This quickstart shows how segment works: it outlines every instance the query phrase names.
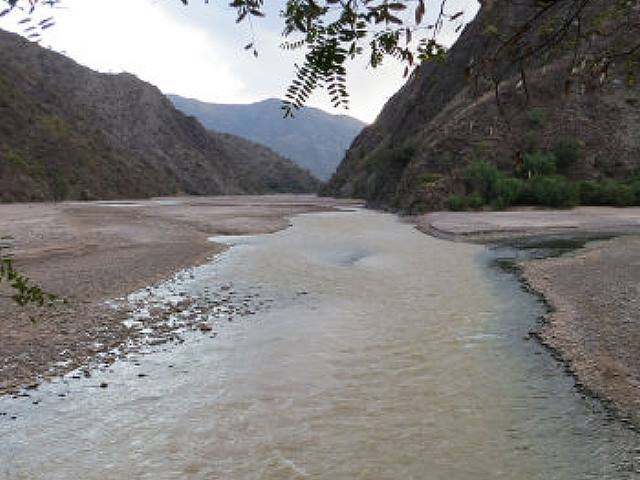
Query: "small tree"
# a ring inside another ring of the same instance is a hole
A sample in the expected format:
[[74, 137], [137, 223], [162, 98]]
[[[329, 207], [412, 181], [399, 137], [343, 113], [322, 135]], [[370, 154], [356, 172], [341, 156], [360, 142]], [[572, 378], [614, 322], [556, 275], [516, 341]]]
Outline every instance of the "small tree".
[[36, 304], [41, 306], [56, 299], [55, 295], [47, 293], [37, 286], [30, 284], [30, 280], [25, 276], [21, 274], [14, 268], [11, 256], [5, 253], [7, 246], [6, 244], [7, 238], [3, 238], [0, 242], [0, 283], [8, 283], [15, 293], [12, 295], [12, 299], [18, 304], [22, 306], [29, 304]]

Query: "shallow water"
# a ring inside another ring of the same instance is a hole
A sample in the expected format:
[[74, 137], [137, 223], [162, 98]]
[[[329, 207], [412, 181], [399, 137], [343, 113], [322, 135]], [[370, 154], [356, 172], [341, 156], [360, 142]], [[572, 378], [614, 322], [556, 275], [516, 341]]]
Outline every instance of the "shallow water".
[[561, 366], [527, 334], [543, 310], [539, 302], [519, 288], [513, 277], [489, 266], [492, 254], [483, 247], [442, 241], [424, 235], [390, 215], [363, 211], [304, 215], [294, 219], [292, 229], [253, 238], [234, 237], [232, 250], [191, 276], [190, 293], [230, 283], [239, 292], [257, 291], [272, 307], [236, 322], [216, 324], [217, 338], [192, 334], [182, 345], [119, 362], [85, 380], [60, 379], [21, 399], [0, 398], [0, 472], [0, 478], [297, 479], [636, 479], [640, 444], [637, 435], [609, 418], [597, 403], [581, 397]]

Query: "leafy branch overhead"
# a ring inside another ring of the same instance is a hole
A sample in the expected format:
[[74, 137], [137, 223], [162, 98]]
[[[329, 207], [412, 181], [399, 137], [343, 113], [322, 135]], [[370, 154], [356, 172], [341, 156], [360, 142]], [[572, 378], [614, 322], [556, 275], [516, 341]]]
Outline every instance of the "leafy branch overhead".
[[[454, 7], [454, 0], [284, 0], [280, 15], [283, 21], [283, 49], [304, 52], [303, 60], [294, 66], [294, 78], [287, 89], [283, 106], [285, 116], [289, 116], [305, 104], [312, 92], [319, 88], [326, 89], [334, 106], [348, 108], [349, 94], [346, 83], [348, 62], [364, 56], [372, 68], [379, 67], [387, 57], [403, 62], [405, 77], [421, 62], [444, 60], [447, 51], [441, 39], [444, 26], [449, 24], [457, 34], [466, 24], [465, 12]], [[486, 45], [480, 58], [470, 58], [466, 74], [470, 81], [492, 87], [498, 92], [504, 73], [512, 72], [514, 65], [520, 73], [522, 90], [527, 94], [526, 71], [540, 59], [543, 63], [550, 55], [571, 56], [572, 60], [568, 69], [567, 90], [576, 76], [604, 78], [612, 64], [625, 64], [632, 73], [640, 62], [640, 0], [480, 0], [486, 14], [485, 27], [478, 40]], [[24, 14], [25, 33], [32, 39], [38, 39], [41, 31], [53, 25], [51, 17], [36, 23], [30, 16], [37, 3], [55, 7], [65, 0], [0, 0], [8, 7], [0, 12], [0, 17], [19, 8]], [[248, 22], [253, 33], [253, 19], [265, 16], [264, 0], [231, 0], [228, 6], [236, 11], [236, 23]], [[510, 24], [508, 6], [527, 14], [517, 15], [519, 23]], [[257, 56], [255, 42], [251, 41], [244, 48]], [[635, 77], [629, 74], [628, 83], [633, 82]], [[190, 0], [179, 0], [185, 6]]]
[[[38, 4], [52, 7], [56, 7], [60, 4], [62, 0], [2, 0], [0, 3], [0, 18], [12, 13], [20, 14], [20, 18], [17, 22], [21, 29], [24, 36], [33, 41], [40, 41], [42, 32], [52, 27], [55, 23], [54, 18], [50, 16], [43, 18], [34, 18], [33, 15]], [[1, 6], [4, 2], [4, 8]]]
[[[346, 64], [359, 56], [367, 56], [371, 67], [376, 68], [387, 58], [393, 58], [405, 64], [405, 77], [420, 63], [428, 61], [442, 61], [447, 53], [440, 37], [445, 24], [450, 23], [457, 34], [465, 25], [465, 12], [454, 8], [452, 0], [287, 0], [280, 14], [284, 22], [282, 49], [291, 50], [304, 50], [304, 62], [295, 65], [295, 78], [288, 87], [283, 105], [285, 117], [302, 107], [316, 88], [327, 89], [334, 106], [348, 107], [348, 92], [346, 86]], [[569, 69], [572, 74], [605, 75], [611, 63], [622, 58], [633, 67], [639, 62], [640, 44], [639, 0], [480, 0], [486, 11], [500, 17], [500, 9], [509, 5], [528, 11], [526, 21], [510, 25], [507, 18], [497, 18], [495, 23], [489, 22], [483, 34], [491, 40], [483, 57], [471, 59], [467, 73], [471, 81], [489, 80], [496, 90], [503, 79], [500, 73], [508, 70], [503, 65], [514, 65], [520, 70], [522, 86], [526, 94], [526, 69], [531, 64], [552, 54], [573, 55], [573, 61]], [[241, 22], [264, 16], [262, 0], [234, 0], [229, 5], [237, 11], [236, 21]], [[253, 42], [247, 46], [256, 53]]]
[[[448, 12], [446, 8], [447, 0], [431, 0], [439, 8], [434, 22], [428, 25], [423, 24], [427, 7], [424, 0], [320, 0], [287, 0], [280, 14], [284, 21], [284, 28], [282, 34], [285, 40], [280, 46], [286, 50], [305, 50], [304, 59], [301, 64], [295, 64], [295, 78], [288, 87], [283, 105], [285, 116], [292, 115], [294, 111], [302, 107], [315, 89], [320, 88], [326, 89], [334, 106], [348, 108], [349, 97], [346, 84], [346, 63], [366, 53], [370, 64], [374, 68], [380, 65], [386, 57], [394, 58], [406, 64], [404, 74], [408, 75], [413, 67], [422, 61], [443, 59], [446, 51], [436, 38], [445, 21], [458, 22], [457, 31], [463, 27], [463, 11]], [[250, 21], [254, 17], [264, 17], [264, 2], [260, 0], [234, 0], [228, 5], [236, 10], [236, 22]], [[257, 54], [252, 41], [245, 48]], [[189, 0], [179, 0], [187, 6]]]

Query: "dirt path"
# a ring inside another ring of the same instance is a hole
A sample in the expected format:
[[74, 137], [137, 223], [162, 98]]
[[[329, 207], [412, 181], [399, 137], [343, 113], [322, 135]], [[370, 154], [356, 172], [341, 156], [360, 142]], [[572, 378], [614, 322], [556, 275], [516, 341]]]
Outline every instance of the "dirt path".
[[353, 203], [305, 195], [275, 195], [259, 197], [185, 197], [126, 202], [107, 202], [0, 205], [0, 236], [10, 235], [14, 247], [11, 251], [19, 270], [45, 289], [64, 298], [65, 302], [46, 308], [19, 308], [10, 300], [6, 286], [0, 289], [0, 392], [15, 391], [18, 386], [35, 382], [40, 377], [53, 375], [79, 366], [98, 353], [110, 350], [123, 342], [131, 332], [121, 323], [126, 313], [104, 305], [106, 300], [123, 295], [165, 279], [178, 270], [203, 262], [224, 248], [207, 240], [211, 236], [225, 234], [252, 234], [273, 232], [286, 227], [290, 216], [301, 213], [331, 209], [339, 205], [347, 206]]

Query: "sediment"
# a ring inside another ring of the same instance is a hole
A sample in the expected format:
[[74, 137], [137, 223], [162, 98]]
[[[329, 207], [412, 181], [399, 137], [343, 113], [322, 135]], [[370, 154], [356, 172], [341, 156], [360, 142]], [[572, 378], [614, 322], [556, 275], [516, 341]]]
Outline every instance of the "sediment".
[[[226, 247], [208, 241], [210, 236], [270, 233], [288, 227], [288, 217], [305, 212], [330, 210], [339, 205], [354, 205], [349, 202], [324, 199], [309, 195], [275, 195], [271, 196], [184, 197], [125, 202], [90, 202], [40, 203], [0, 205], [0, 236], [11, 236], [10, 252], [19, 271], [45, 290], [59, 296], [53, 305], [20, 307], [10, 299], [11, 289], [0, 283], [0, 393], [15, 392], [25, 385], [33, 386], [43, 379], [72, 370], [98, 358], [105, 362], [113, 361], [114, 357], [106, 354], [124, 344], [137, 333], [123, 324], [130, 310], [126, 303], [109, 301], [166, 280], [179, 271], [205, 262]], [[211, 298], [211, 307], [224, 300]], [[157, 324], [153, 318], [146, 323]], [[209, 307], [200, 305], [200, 311]]]
[[640, 426], [640, 313], [640, 236], [628, 236], [589, 243], [586, 247], [560, 257], [529, 261], [521, 263], [523, 280], [535, 291], [541, 294], [551, 307], [538, 334], [541, 341], [556, 351], [567, 364], [582, 386], [609, 404], [620, 418]]

